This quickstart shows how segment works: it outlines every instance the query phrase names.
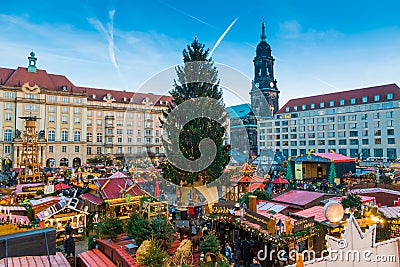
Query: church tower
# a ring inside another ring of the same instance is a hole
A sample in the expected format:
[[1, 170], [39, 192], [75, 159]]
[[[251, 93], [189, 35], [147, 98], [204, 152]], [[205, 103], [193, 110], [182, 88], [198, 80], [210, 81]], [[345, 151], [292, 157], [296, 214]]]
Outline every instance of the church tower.
[[261, 40], [256, 49], [256, 55], [253, 61], [254, 63], [254, 77], [250, 93], [251, 99], [251, 107], [256, 117], [260, 117], [264, 118], [273, 116], [279, 109], [279, 91], [277, 87], [277, 82], [274, 76], [274, 59], [271, 54], [271, 47], [266, 41], [265, 26], [263, 21], [262, 23], [262, 29]]

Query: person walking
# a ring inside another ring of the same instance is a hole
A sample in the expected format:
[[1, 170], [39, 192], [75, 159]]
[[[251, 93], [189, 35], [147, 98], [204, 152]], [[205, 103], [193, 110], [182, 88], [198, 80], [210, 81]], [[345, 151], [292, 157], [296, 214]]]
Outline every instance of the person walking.
[[72, 234], [67, 236], [66, 236], [64, 240], [64, 244], [63, 245], [66, 256], [67, 257], [69, 256], [74, 257], [75, 255], [75, 243]]
[[226, 244], [224, 248], [224, 254], [230, 263], [233, 259], [232, 254], [232, 249], [229, 243], [230, 242], [226, 243]]

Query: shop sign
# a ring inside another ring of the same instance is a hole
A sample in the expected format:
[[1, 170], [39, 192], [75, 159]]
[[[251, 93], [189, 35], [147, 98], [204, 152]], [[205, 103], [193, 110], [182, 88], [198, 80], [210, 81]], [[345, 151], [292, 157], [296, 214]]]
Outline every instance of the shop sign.
[[244, 219], [245, 219], [250, 222], [253, 223], [257, 224], [261, 226], [265, 226], [266, 227], [268, 223], [269, 219], [268, 218], [250, 210], [246, 209], [245, 210], [244, 215]]
[[304, 230], [308, 228], [314, 227], [315, 223], [314, 219], [315, 217], [316, 216], [312, 216], [312, 217], [301, 219], [294, 222], [294, 227], [293, 232], [303, 231]]

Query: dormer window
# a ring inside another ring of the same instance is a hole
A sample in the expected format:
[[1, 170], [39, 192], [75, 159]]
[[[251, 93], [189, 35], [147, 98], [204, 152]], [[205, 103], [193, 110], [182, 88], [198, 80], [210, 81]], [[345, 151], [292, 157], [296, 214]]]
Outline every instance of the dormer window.
[[313, 109], [315, 108], [315, 104], [313, 102], [311, 105], [310, 103], [310, 108]]
[[333, 107], [335, 103], [335, 101], [331, 100], [329, 105], [331, 106], [329, 107]]
[[294, 106], [293, 108], [295, 112], [296, 111], [298, 110], [298, 106]]
[[380, 101], [380, 95], [375, 95], [374, 98], [375, 103], [376, 101]]
[[350, 100], [350, 104], [356, 104], [356, 98], [351, 98]]
[[325, 102], [320, 102], [320, 108], [324, 108], [325, 106]]
[[93, 99], [96, 99], [96, 95], [94, 93], [92, 96]]
[[286, 112], [288, 112], [290, 111], [290, 107], [286, 107], [285, 111], [286, 109]]
[[62, 91], [67, 91], [67, 86], [65, 85], [62, 86]]
[[127, 100], [126, 96], [125, 98], [124, 96], [123, 101], [126, 102]]
[[368, 96], [363, 96], [362, 99], [362, 103], [367, 103], [368, 101]]
[[107, 94], [107, 100], [111, 100], [112, 99], [112, 95], [111, 94]]
[[392, 100], [393, 98], [393, 93], [388, 93], [387, 96], [387, 100]]
[[306, 104], [303, 104], [302, 106], [302, 110], [306, 110], [306, 106], [307, 108]]
[[341, 106], [345, 105], [345, 100], [343, 99], [341, 99], [339, 103]]

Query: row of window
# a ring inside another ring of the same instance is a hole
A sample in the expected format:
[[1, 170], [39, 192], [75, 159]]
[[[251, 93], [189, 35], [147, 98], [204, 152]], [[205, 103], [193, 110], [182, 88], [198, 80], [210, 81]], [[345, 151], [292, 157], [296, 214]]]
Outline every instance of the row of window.
[[[142, 147], [137, 147], [136, 149], [136, 153], [138, 154], [142, 154], [143, 152]], [[92, 155], [93, 151], [92, 152], [92, 147], [87, 147], [87, 152], [86, 150], [87, 155]], [[96, 154], [102, 154], [103, 151], [101, 147], [97, 147], [96, 150]], [[128, 153], [126, 154], [133, 154], [133, 149], [132, 147], [128, 147], [126, 152]], [[124, 153], [124, 151], [122, 147], [118, 147], [117, 149], [117, 153], [120, 154]], [[160, 147], [155, 147], [155, 153], [158, 154], [160, 153]], [[145, 150], [148, 153], [152, 152], [151, 149], [151, 147], [146, 147]]]
[[[300, 125], [317, 123], [331, 123], [335, 122], [335, 117], [333, 116], [327, 116], [329, 117], [310, 118], [306, 119], [290, 120], [275, 121], [275, 126], [278, 126], [283, 125], [281, 126], [295, 125], [299, 124]], [[356, 121], [357, 121], [357, 115], [355, 114], [350, 114], [352, 115], [344, 116], [346, 115], [341, 116], [337, 116], [337, 122]], [[386, 118], [394, 118], [394, 111], [387, 111], [386, 114]], [[373, 114], [373, 119], [380, 119], [382, 114], [378, 112]], [[368, 114], [361, 114], [360, 117], [361, 120], [367, 120], [368, 118]], [[260, 126], [262, 127], [266, 127], [267, 123]]]
[[[311, 125], [305, 126], [301, 126], [295, 127], [297, 126], [289, 127], [275, 128], [275, 133], [302, 132], [306, 132], [306, 131], [310, 132], [319, 131], [334, 130], [357, 129], [361, 128], [365, 129], [366, 128], [370, 128], [368, 122], [364, 122], [360, 124], [354, 123], [345, 124], [345, 123], [341, 124], [333, 125], [335, 124], [323, 125], [316, 125], [318, 126]], [[394, 120], [389, 120], [385, 123], [387, 127], [394, 127], [395, 123], [394, 124]], [[260, 129], [260, 133], [263, 134], [266, 132], [269, 133], [273, 133], [272, 128], [267, 128], [269, 129]], [[379, 121], [373, 123], [374, 128], [380, 128], [384, 125]]]
[[[96, 136], [96, 142], [102, 143], [103, 141], [103, 133], [97, 133]], [[87, 133], [86, 141], [89, 142], [93, 142], [93, 134], [91, 133]], [[153, 143], [153, 138], [151, 137], [147, 137], [144, 139], [146, 143], [150, 144]], [[107, 137], [106, 140], [109, 143], [113, 143], [113, 137]], [[119, 143], [123, 143], [123, 138], [121, 137], [117, 137], [117, 142]], [[127, 143], [132, 143], [132, 137], [127, 137]], [[137, 143], [142, 143], [142, 139], [141, 137], [137, 137]], [[156, 137], [155, 139], [154, 137], [155, 143], [160, 143], [160, 138]]]
[[[320, 102], [319, 104], [319, 108], [325, 108], [328, 104], [329, 106], [330, 107], [336, 107], [334, 106], [338, 104], [333, 100], [326, 102]], [[357, 99], [355, 98], [351, 98], [348, 100], [351, 105], [357, 104]], [[361, 103], [368, 103], [368, 96], [363, 96], [361, 99]], [[388, 93], [386, 96], [386, 100], [392, 100], [393, 98], [393, 93]], [[377, 102], [381, 100], [381, 96], [378, 94], [373, 97], [374, 101]], [[340, 101], [339, 99], [339, 106], [343, 106], [347, 104], [345, 99], [341, 99]], [[311, 103], [309, 106], [310, 109], [315, 109], [317, 105], [315, 103]], [[307, 104], [303, 104], [302, 106], [301, 104], [301, 110], [306, 110], [307, 108]], [[293, 111], [298, 111], [300, 107], [296, 106], [293, 106]], [[287, 106], [285, 110], [287, 112], [291, 111], [290, 106]]]
[[[343, 139], [339, 139], [337, 143], [336, 140], [328, 140], [322, 139], [324, 140], [308, 140], [308, 145], [311, 146], [320, 145], [318, 146], [331, 145], [329, 146], [338, 145], [358, 145], [360, 144], [358, 139], [349, 139], [351, 140]], [[277, 146], [306, 146], [307, 142], [305, 140], [301, 141], [276, 141], [275, 144]], [[397, 143], [396, 142], [395, 138], [387, 138], [387, 144], [388, 144], [392, 145]], [[380, 138], [376, 138], [373, 140], [374, 144], [382, 144], [382, 139]], [[361, 145], [368, 145], [370, 144], [369, 139], [362, 139]]]
[[[372, 156], [377, 157], [384, 157], [384, 149], [380, 148], [371, 149], [367, 148], [364, 148], [360, 150], [356, 149], [329, 149], [329, 151], [334, 151], [337, 153], [348, 156], [353, 157], [357, 157], [361, 159], [365, 159]], [[282, 151], [285, 156], [297, 156], [304, 155], [308, 154], [306, 149], [283, 149]], [[395, 148], [387, 148], [386, 151], [386, 157], [391, 160], [393, 160], [397, 158], [397, 152]], [[328, 151], [325, 149], [321, 148], [314, 150], [318, 153], [325, 153]], [[290, 151], [290, 155], [289, 154]]]

